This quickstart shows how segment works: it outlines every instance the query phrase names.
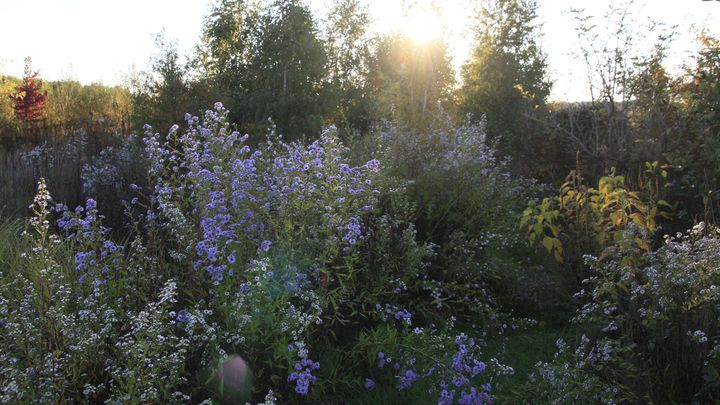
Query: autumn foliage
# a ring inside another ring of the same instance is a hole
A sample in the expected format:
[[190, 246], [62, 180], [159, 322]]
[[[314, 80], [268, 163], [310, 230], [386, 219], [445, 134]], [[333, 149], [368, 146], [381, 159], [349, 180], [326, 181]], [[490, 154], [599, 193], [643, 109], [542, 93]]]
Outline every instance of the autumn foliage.
[[23, 83], [15, 88], [15, 93], [10, 96], [13, 102], [13, 107], [16, 117], [28, 124], [35, 122], [42, 116], [44, 108], [48, 95], [47, 91], [41, 92], [42, 81], [38, 79], [38, 71], [32, 71], [31, 66], [31, 58], [27, 57], [25, 60]]

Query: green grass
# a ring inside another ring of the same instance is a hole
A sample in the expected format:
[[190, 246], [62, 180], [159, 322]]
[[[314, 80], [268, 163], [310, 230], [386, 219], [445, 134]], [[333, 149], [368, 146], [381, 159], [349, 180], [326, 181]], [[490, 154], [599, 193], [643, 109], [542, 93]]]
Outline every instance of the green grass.
[[337, 403], [352, 403], [372, 405], [391, 405], [398, 404], [437, 405], [437, 395], [430, 395], [426, 392], [432, 387], [422, 380], [414, 385], [412, 390], [408, 391], [398, 391], [394, 386], [386, 384], [379, 384], [371, 390], [359, 390], [354, 398], [337, 398]]
[[21, 268], [21, 252], [26, 251], [21, 235], [23, 227], [23, 221], [19, 220], [4, 218], [0, 215], [0, 272], [17, 269]]
[[493, 395], [495, 402], [500, 404], [509, 403], [522, 403], [527, 401], [523, 386], [529, 381], [529, 377], [535, 368], [535, 364], [539, 362], [549, 362], [553, 357], [556, 351], [556, 340], [561, 337], [566, 339], [574, 335], [572, 329], [543, 326], [537, 326], [489, 341], [486, 350], [488, 358], [497, 358], [501, 363], [512, 367], [515, 371], [514, 375], [503, 376], [493, 384]]
[[[571, 342], [576, 333], [573, 329], [554, 326], [537, 326], [493, 339], [487, 342], [484, 359], [488, 361], [492, 358], [497, 358], [501, 363], [512, 367], [515, 371], [514, 375], [504, 376], [492, 382], [494, 403], [501, 404], [526, 403], [530, 400], [524, 391], [524, 387], [535, 368], [535, 364], [541, 361], [546, 362], [551, 361], [556, 351], [556, 340], [561, 337]], [[348, 403], [356, 403], [377, 405], [394, 404], [437, 404], [437, 397], [426, 393], [429, 386], [425, 386], [420, 382], [409, 392], [398, 392], [393, 385], [379, 384], [372, 390], [358, 389], [353, 399], [347, 398]], [[343, 398], [337, 398], [342, 402]]]

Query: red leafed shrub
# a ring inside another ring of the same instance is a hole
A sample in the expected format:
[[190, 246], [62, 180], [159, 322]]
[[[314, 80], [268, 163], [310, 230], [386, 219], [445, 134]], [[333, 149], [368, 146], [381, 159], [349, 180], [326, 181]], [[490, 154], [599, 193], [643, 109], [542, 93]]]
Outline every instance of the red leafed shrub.
[[37, 78], [38, 71], [33, 72], [31, 68], [31, 58], [27, 57], [25, 60], [24, 74], [22, 84], [16, 87], [14, 94], [10, 96], [13, 101], [13, 106], [16, 116], [27, 124], [34, 122], [43, 114], [43, 111], [48, 95], [47, 91], [41, 92], [42, 81]]

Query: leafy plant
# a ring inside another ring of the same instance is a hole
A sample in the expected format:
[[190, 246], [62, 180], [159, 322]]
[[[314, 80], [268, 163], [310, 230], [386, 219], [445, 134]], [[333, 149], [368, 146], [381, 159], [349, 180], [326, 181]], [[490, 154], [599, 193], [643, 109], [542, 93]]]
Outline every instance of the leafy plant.
[[48, 97], [48, 93], [41, 90], [42, 86], [42, 82], [37, 78], [39, 73], [31, 70], [31, 58], [27, 57], [25, 60], [24, 74], [22, 84], [16, 87], [15, 94], [11, 96], [15, 113], [18, 118], [24, 122], [27, 127], [36, 121], [42, 116], [44, 107]]
[[[588, 188], [582, 185], [582, 179], [578, 172], [572, 171], [561, 187], [558, 196], [544, 198], [540, 204], [531, 204], [523, 213], [520, 223], [526, 230], [530, 242], [541, 244], [559, 262], [564, 262], [568, 255], [575, 261], [583, 254], [592, 252], [596, 254], [615, 243], [630, 243], [643, 250], [650, 251], [650, 246], [646, 237], [637, 237], [627, 241], [625, 231], [630, 223], [642, 230], [644, 235], [651, 235], [657, 229], [656, 216], [669, 217], [669, 213], [662, 208], [671, 206], [663, 200], [654, 201], [649, 197], [644, 202], [639, 192], [628, 190], [625, 186], [625, 177], [616, 175], [613, 169], [610, 174], [599, 179], [597, 188]], [[650, 164], [650, 168], [657, 167]]]
[[[666, 238], [662, 246], [651, 252], [642, 252], [631, 246], [615, 246], [607, 248], [600, 257], [587, 256], [593, 275], [585, 280], [577, 296], [584, 304], [576, 313], [574, 320], [585, 332], [574, 350], [563, 343], [554, 361], [539, 366], [532, 392], [549, 400], [561, 402], [607, 400], [635, 402], [672, 402], [681, 403], [717, 401], [720, 396], [716, 377], [719, 364], [718, 328], [717, 321], [720, 310], [718, 290], [720, 254], [720, 232], [701, 223], [685, 233]], [[634, 233], [642, 230], [631, 227], [625, 232]]]

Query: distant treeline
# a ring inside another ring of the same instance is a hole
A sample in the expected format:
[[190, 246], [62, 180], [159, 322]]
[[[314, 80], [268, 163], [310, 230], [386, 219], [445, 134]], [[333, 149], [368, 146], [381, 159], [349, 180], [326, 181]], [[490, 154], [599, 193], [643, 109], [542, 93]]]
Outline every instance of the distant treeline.
[[130, 90], [119, 86], [110, 87], [99, 84], [83, 85], [78, 82], [70, 80], [43, 82], [42, 89], [48, 92], [48, 98], [42, 116], [31, 127], [25, 127], [22, 121], [14, 116], [12, 101], [9, 97], [22, 82], [22, 78], [0, 77], [0, 143], [5, 147], [30, 142], [35, 143], [45, 141], [49, 138], [66, 138], [81, 129], [90, 132], [97, 132], [129, 134], [131, 130], [131, 120], [133, 105]]

